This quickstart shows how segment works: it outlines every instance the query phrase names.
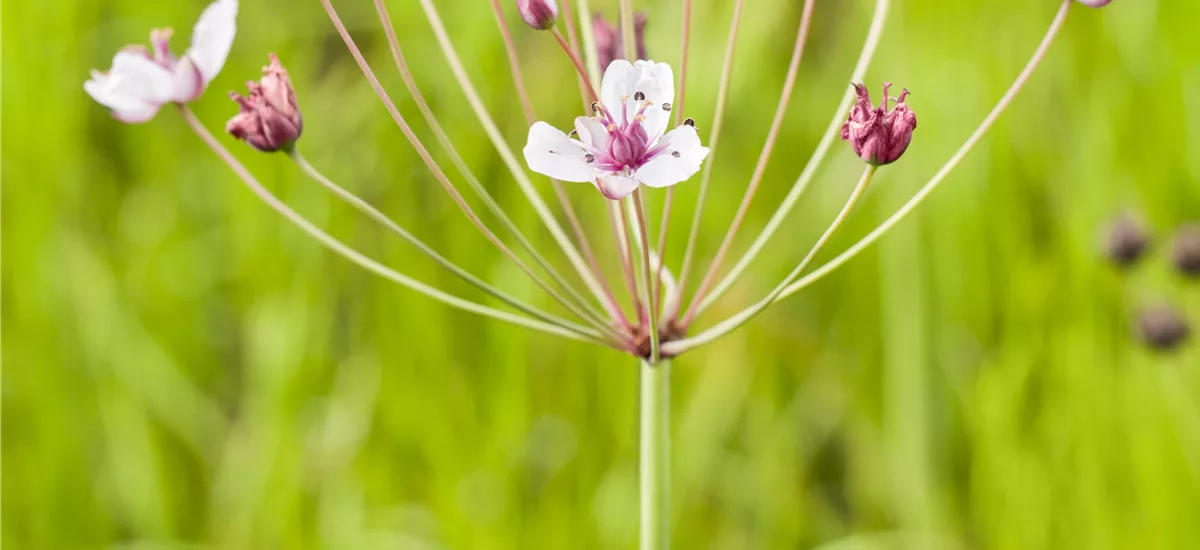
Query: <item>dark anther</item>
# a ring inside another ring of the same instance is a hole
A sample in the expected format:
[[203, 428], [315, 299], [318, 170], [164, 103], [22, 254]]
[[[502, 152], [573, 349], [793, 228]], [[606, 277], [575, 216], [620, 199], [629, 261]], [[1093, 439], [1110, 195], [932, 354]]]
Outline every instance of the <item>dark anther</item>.
[[585, 161], [586, 163], [590, 163], [594, 162], [595, 158], [594, 155], [590, 154], [585, 154]]
[[695, 127], [695, 123], [693, 119], [689, 117], [684, 120], [683, 124], [689, 126]]
[[680, 152], [678, 151], [672, 151], [671, 154], [672, 157], [676, 158], [680, 158], [681, 156]]
[[599, 111], [599, 103], [594, 101], [595, 102], [592, 102], [590, 106], [592, 111], [598, 113]]
[[635, 92], [634, 97], [635, 101], [644, 101], [645, 99], [645, 95], [643, 92], [637, 91], [639, 92]]
[[661, 109], [662, 107], [662, 110], [667, 112], [671, 111], [672, 107], [670, 103], [663, 103]]
[[578, 133], [577, 130], [572, 130], [568, 135], [569, 138], [573, 138], [578, 137]]

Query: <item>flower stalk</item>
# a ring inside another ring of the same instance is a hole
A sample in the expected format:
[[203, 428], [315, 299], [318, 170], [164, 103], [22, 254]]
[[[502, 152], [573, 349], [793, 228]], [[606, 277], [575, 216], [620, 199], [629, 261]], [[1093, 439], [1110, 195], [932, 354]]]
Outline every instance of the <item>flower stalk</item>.
[[453, 307], [534, 330], [609, 347], [616, 347], [603, 340], [549, 323], [538, 321], [486, 306], [457, 297], [420, 282], [383, 265], [348, 246], [326, 233], [274, 196], [212, 135], [186, 106], [180, 105], [180, 111], [187, 124], [201, 139], [247, 186], [263, 202], [317, 241], [359, 266], [384, 278]]
[[922, 203], [950, 173], [972, 149], [1004, 112], [1024, 86], [1045, 57], [1065, 21], [1073, 0], [1063, 0], [1055, 17], [1034, 54], [1010, 87], [977, 128], [957, 151], [939, 170], [913, 197], [869, 234], [830, 261], [806, 276], [788, 286], [775, 300], [781, 300], [810, 285], [847, 262], [886, 233]]
[[[762, 250], [768, 240], [772, 237], [808, 186], [823, 161], [846, 118], [846, 114], [854, 97], [852, 93], [847, 93], [837, 107], [829, 124], [815, 150], [796, 181], [765, 226], [736, 264], [709, 293], [702, 298], [694, 316], [700, 314], [709, 307], [733, 285], [744, 271]], [[879, 43], [890, 6], [890, 0], [877, 0], [871, 23], [864, 44], [850, 80], [854, 82], [862, 81]]]
[[[710, 151], [715, 151], [719, 140], [725, 108], [728, 98], [730, 81], [732, 77], [734, 55], [739, 34], [739, 29], [744, 0], [735, 0], [720, 81], [718, 85], [718, 94], [708, 144]], [[702, 174], [683, 261], [678, 281], [679, 289], [679, 298], [681, 301], [694, 261], [694, 255], [713, 165], [711, 160], [705, 166]], [[680, 303], [670, 304], [670, 317], [676, 317]], [[685, 327], [689, 325], [690, 319], [686, 318], [680, 323]]]

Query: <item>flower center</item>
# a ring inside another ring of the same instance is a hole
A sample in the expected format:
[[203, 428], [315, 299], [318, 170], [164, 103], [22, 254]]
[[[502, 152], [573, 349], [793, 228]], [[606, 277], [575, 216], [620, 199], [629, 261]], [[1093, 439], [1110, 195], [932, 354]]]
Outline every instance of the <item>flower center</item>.
[[[629, 172], [637, 169], [659, 153], [658, 149], [652, 147], [658, 136], [650, 136], [644, 126], [646, 110], [653, 105], [642, 92], [637, 92], [632, 98], [624, 96], [618, 109], [614, 111], [607, 106], [596, 103], [592, 106], [597, 115], [595, 118], [605, 125], [608, 137], [606, 150], [598, 150], [598, 155], [588, 155], [589, 163], [595, 164], [597, 168], [620, 172]], [[636, 108], [631, 120], [629, 115], [631, 98]], [[662, 106], [664, 111], [670, 111], [670, 104], [665, 102]]]

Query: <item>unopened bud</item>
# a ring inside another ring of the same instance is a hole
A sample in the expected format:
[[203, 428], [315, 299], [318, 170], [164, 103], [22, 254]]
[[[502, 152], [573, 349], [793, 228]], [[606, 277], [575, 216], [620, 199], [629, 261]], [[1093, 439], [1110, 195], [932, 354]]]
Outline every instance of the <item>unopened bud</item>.
[[556, 0], [517, 0], [517, 5], [519, 13], [524, 22], [531, 27], [537, 30], [547, 30], [551, 28], [555, 25], [558, 15], [558, 9]]
[[270, 54], [270, 64], [263, 69], [264, 75], [259, 82], [247, 82], [249, 96], [242, 96], [232, 91], [230, 97], [240, 106], [240, 112], [227, 122], [226, 131], [238, 139], [242, 139], [260, 151], [271, 152], [289, 149], [301, 135], [303, 122], [287, 72], [274, 54]]
[[1080, 3], [1088, 7], [1097, 8], [1105, 6], [1113, 0], [1076, 0]]
[[910, 93], [904, 89], [897, 99], [895, 106], [890, 108], [888, 93], [891, 83], [884, 83], [882, 100], [878, 108], [872, 105], [866, 86], [859, 84], [854, 84], [857, 96], [857, 100], [841, 130], [841, 139], [850, 142], [855, 153], [868, 164], [879, 166], [893, 163], [902, 156], [911, 142], [913, 130], [918, 126], [915, 115], [904, 101]]
[[1164, 305], [1156, 305], [1142, 311], [1137, 322], [1137, 330], [1141, 338], [1148, 346], [1161, 350], [1171, 350], [1186, 340], [1189, 334], [1189, 327], [1181, 315], [1172, 308]]
[[1191, 277], [1200, 277], [1200, 224], [1194, 224], [1183, 227], [1175, 238], [1172, 249], [1172, 259], [1175, 266], [1182, 274]]
[[1147, 247], [1148, 241], [1145, 230], [1139, 222], [1128, 214], [1123, 214], [1112, 222], [1105, 233], [1104, 240], [1105, 253], [1111, 262], [1120, 267], [1127, 267], [1136, 262], [1143, 254]]

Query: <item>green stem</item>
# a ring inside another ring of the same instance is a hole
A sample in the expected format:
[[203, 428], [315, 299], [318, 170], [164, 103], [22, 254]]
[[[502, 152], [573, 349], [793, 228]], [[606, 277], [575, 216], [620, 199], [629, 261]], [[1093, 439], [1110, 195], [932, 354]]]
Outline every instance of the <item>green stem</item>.
[[670, 460], [670, 361], [666, 360], [653, 364], [643, 360], [641, 364], [640, 433], [640, 513], [641, 517], [640, 550], [664, 550], [670, 547], [669, 526]]

